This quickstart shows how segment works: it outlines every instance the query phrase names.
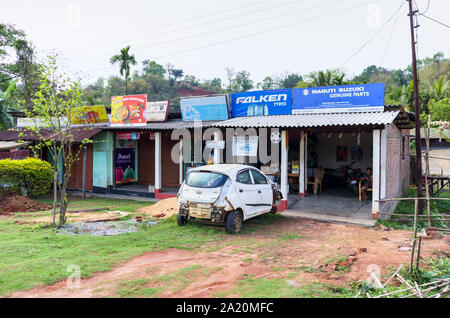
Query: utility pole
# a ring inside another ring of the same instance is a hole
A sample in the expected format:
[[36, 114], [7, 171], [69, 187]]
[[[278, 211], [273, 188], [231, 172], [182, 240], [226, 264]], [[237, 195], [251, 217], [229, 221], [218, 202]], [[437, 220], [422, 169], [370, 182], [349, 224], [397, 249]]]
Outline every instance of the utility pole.
[[[420, 117], [420, 110], [418, 88], [418, 77], [417, 70], [416, 51], [415, 30], [418, 26], [414, 26], [414, 15], [418, 12], [417, 10], [413, 11], [412, 0], [405, 0], [409, 2], [409, 9], [410, 27], [411, 37], [412, 59], [413, 78], [414, 92], [414, 99], [415, 121], [416, 125], [415, 130], [416, 152], [417, 185], [418, 197], [423, 197], [422, 174], [422, 157], [421, 152]], [[419, 199], [419, 214], [423, 214], [423, 201]]]

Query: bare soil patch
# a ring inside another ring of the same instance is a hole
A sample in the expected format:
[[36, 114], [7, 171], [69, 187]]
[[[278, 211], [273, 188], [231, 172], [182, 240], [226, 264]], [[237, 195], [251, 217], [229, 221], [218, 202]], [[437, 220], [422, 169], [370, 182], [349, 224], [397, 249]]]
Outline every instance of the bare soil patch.
[[[213, 297], [219, 292], [224, 292], [229, 296], [240, 296], [232, 293], [238, 282], [249, 275], [255, 278], [284, 279], [299, 287], [316, 282], [343, 286], [347, 286], [358, 280], [366, 280], [374, 265], [380, 269], [382, 281], [386, 280], [391, 270], [409, 261], [410, 253], [398, 249], [403, 246], [409, 246], [411, 242], [411, 232], [404, 230], [384, 230], [350, 225], [334, 224], [308, 220], [280, 218], [274, 224], [265, 226], [258, 224], [257, 229], [243, 234], [226, 236], [223, 240], [205, 246], [197, 251], [189, 251], [174, 249], [146, 253], [127, 262], [119, 264], [111, 271], [96, 274], [91, 278], [81, 279], [80, 288], [68, 288], [65, 280], [52, 285], [37, 287], [28, 291], [16, 292], [11, 297], [119, 297], [121, 283], [139, 281], [144, 285], [140, 287], [155, 291], [157, 297]], [[425, 259], [431, 256], [445, 255], [449, 250], [450, 238], [446, 236], [424, 240], [421, 255]], [[255, 227], [256, 221], [246, 222], [246, 226]], [[146, 295], [132, 294], [129, 296], [140, 297]]]
[[23, 196], [17, 195], [12, 195], [1, 198], [0, 203], [0, 210], [1, 214], [6, 215], [15, 213], [20, 212], [31, 212], [42, 211], [51, 209], [51, 205], [36, 201], [32, 199]]

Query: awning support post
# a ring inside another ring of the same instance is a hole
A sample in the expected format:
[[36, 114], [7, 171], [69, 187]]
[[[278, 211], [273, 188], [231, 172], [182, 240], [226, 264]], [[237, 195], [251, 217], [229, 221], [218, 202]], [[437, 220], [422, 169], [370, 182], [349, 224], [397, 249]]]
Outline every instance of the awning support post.
[[179, 183], [180, 187], [183, 181], [183, 165], [184, 167], [183, 160], [183, 142], [184, 142], [183, 138], [180, 138], [179, 145]]
[[379, 210], [379, 204], [378, 200], [380, 199], [380, 170], [381, 162], [380, 164], [381, 144], [381, 134], [380, 129], [373, 129], [373, 169], [372, 174], [373, 172], [372, 193], [372, 218], [377, 218]]
[[161, 191], [161, 132], [155, 132], [155, 197], [158, 198], [158, 196]]
[[301, 197], [305, 197], [307, 193], [307, 164], [306, 160], [307, 158], [306, 153], [307, 133], [302, 131], [300, 134], [299, 151], [299, 196]]
[[288, 131], [284, 130], [282, 131], [281, 146], [281, 190], [283, 198], [280, 204], [279, 211], [283, 211], [287, 209], [288, 189]]
[[[213, 162], [215, 164], [219, 164], [222, 162], [221, 155], [221, 149], [217, 148], [214, 148], [213, 153], [214, 153]], [[214, 131], [214, 141], [216, 141], [216, 142], [221, 140], [221, 131], [216, 129]]]

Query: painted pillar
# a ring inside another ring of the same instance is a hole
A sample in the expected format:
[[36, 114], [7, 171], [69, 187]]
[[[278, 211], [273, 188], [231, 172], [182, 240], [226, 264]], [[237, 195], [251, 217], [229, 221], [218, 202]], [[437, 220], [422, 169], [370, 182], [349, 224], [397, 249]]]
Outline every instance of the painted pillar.
[[380, 164], [381, 142], [381, 134], [379, 129], [374, 129], [373, 132], [373, 172], [372, 195], [372, 218], [377, 218], [379, 210], [379, 202], [377, 202], [380, 198]]
[[[221, 153], [221, 149], [215, 148], [214, 149], [214, 154], [213, 163], [215, 164], [219, 164], [222, 162]], [[220, 141], [221, 139], [221, 131], [220, 131], [216, 129], [214, 132], [214, 140], [216, 141]]]
[[288, 190], [288, 132], [285, 130], [282, 131], [281, 148], [281, 190], [283, 198], [280, 204], [279, 211], [283, 211], [287, 208]]
[[387, 157], [387, 132], [386, 128], [381, 130], [380, 151], [380, 199], [385, 199], [386, 197], [387, 183], [386, 185], [387, 175], [386, 167], [387, 165], [386, 161]]
[[179, 183], [180, 187], [183, 181], [183, 169], [184, 165], [183, 158], [183, 138], [180, 138], [179, 145]]
[[161, 132], [155, 132], [155, 197], [158, 198], [158, 195], [161, 191]]
[[304, 197], [306, 196], [307, 188], [307, 183], [305, 182], [306, 178], [307, 170], [307, 166], [305, 153], [306, 139], [307, 135], [303, 130], [300, 134], [299, 149], [299, 195], [300, 197]]

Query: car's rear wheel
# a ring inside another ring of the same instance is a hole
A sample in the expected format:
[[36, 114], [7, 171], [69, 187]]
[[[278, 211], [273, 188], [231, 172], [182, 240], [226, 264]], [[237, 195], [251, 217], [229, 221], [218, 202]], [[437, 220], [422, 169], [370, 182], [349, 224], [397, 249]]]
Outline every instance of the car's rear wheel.
[[177, 224], [180, 226], [182, 226], [186, 224], [187, 222], [187, 217], [182, 215], [179, 213], [178, 212], [177, 219]]
[[236, 234], [240, 232], [242, 226], [243, 220], [242, 213], [238, 211], [233, 211], [228, 214], [226, 222], [226, 231], [231, 234]]

